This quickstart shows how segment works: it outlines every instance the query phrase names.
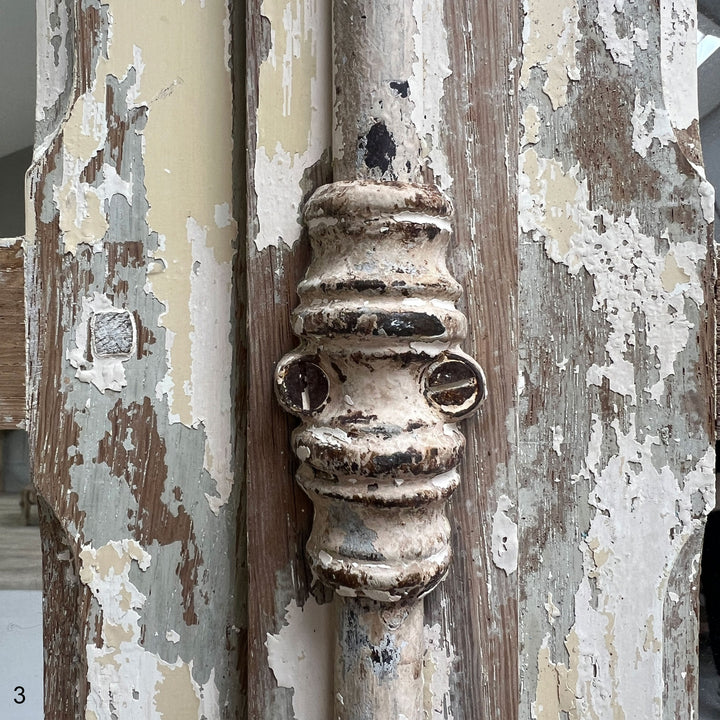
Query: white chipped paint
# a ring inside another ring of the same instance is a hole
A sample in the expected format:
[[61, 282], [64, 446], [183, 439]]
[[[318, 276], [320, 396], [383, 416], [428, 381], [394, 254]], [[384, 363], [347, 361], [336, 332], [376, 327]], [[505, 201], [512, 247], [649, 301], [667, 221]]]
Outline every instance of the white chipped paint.
[[553, 600], [553, 596], [551, 592], [547, 592], [547, 602], [543, 604], [547, 614], [548, 622], [553, 626], [556, 620], [561, 614], [560, 610], [555, 604]]
[[702, 210], [704, 219], [708, 222], [714, 222], [715, 194], [715, 188], [707, 179], [704, 167], [691, 162], [689, 162], [700, 178], [700, 183], [698, 189], [698, 193], [700, 197]]
[[[566, 171], [553, 159], [540, 158], [532, 147], [520, 155], [520, 229], [544, 241], [546, 252], [551, 259], [566, 266], [572, 275], [583, 269], [592, 276], [594, 287], [594, 309], [602, 310], [610, 329], [606, 346], [607, 358], [597, 360], [587, 372], [586, 383], [600, 386], [607, 377], [611, 389], [637, 403], [634, 365], [627, 357], [636, 343], [644, 341], [657, 357], [656, 367], [657, 379], [647, 391], [659, 404], [665, 392], [665, 381], [674, 374], [674, 361], [687, 345], [692, 324], [686, 313], [686, 303], [689, 299], [698, 307], [702, 307], [704, 296], [700, 273], [707, 251], [702, 242], [690, 241], [671, 243], [673, 260], [682, 271], [681, 282], [669, 284], [663, 274], [667, 267], [668, 255], [659, 240], [644, 233], [634, 212], [617, 218], [600, 206], [590, 209], [587, 179], [580, 179], [580, 166], [575, 166]], [[643, 319], [645, 332], [639, 338], [635, 325], [637, 318]], [[598, 218], [602, 218], [603, 232], [598, 231]]]
[[525, 110], [520, 121], [523, 128], [523, 133], [521, 139], [521, 145], [531, 145], [539, 142], [540, 118], [537, 107], [533, 105], [529, 105]]
[[425, 654], [423, 662], [423, 680], [425, 717], [429, 720], [453, 720], [450, 690], [450, 680], [455, 660], [454, 648], [448, 639], [443, 636], [442, 627], [438, 624], [424, 626]]
[[580, 79], [576, 56], [577, 52], [576, 45], [582, 38], [579, 28], [579, 12], [577, 0], [567, 0], [563, 3], [556, 0], [524, 0], [523, 5], [525, 16], [523, 31], [523, 61], [520, 79], [521, 88], [526, 88], [530, 81], [530, 71], [536, 67], [543, 69], [547, 75], [542, 89], [550, 99], [554, 110], [567, 104], [567, 94], [569, 82]]
[[688, 129], [698, 118], [698, 103], [696, 73], [697, 11], [696, 0], [660, 0], [661, 33], [660, 48], [663, 98], [672, 126], [677, 129]]
[[[636, 49], [647, 50], [648, 46], [648, 32], [646, 28], [634, 27], [629, 29], [624, 27], [621, 38], [618, 28], [619, 21], [626, 27], [629, 20], [624, 11], [626, 0], [598, 0], [598, 11], [596, 22], [602, 33], [605, 46], [615, 62], [624, 65], [631, 66], [635, 58]], [[632, 3], [636, 0], [628, 0]]]
[[[68, 13], [56, 11], [55, 3], [51, 0], [36, 0], [37, 24], [37, 44], [36, 67], [37, 74], [35, 118], [37, 122], [44, 122], [46, 110], [52, 108], [62, 95], [67, 83], [69, 70], [72, 66], [68, 44]], [[35, 158], [40, 157], [46, 143], [38, 143], [35, 149]]]
[[433, 0], [413, 0], [412, 9], [418, 31], [413, 38], [416, 59], [412, 66], [412, 75], [408, 78], [409, 94], [414, 103], [411, 118], [421, 142], [421, 151], [433, 173], [436, 185], [442, 189], [447, 189], [452, 185], [453, 179], [449, 171], [448, 162], [440, 141], [440, 135], [444, 125], [444, 110], [442, 102], [444, 95], [444, 82], [452, 74], [449, 55], [447, 33], [445, 25], [443, 4]]
[[493, 516], [491, 547], [492, 551], [492, 557], [494, 564], [508, 575], [516, 571], [518, 556], [518, 526], [507, 514], [513, 507], [513, 503], [509, 497], [503, 494], [499, 497], [496, 511]]
[[263, 0], [260, 11], [270, 22], [271, 48], [260, 68], [257, 119], [257, 144], [254, 174], [254, 189], [257, 196], [258, 233], [254, 241], [258, 251], [284, 244], [291, 248], [301, 235], [300, 205], [306, 190], [302, 186], [303, 177], [308, 169], [320, 160], [323, 154], [331, 146], [330, 73], [332, 64], [329, 38], [330, 8], [329, 0], [321, 0], [311, 3], [294, 0]]
[[292, 701], [294, 720], [333, 720], [333, 680], [334, 616], [332, 604], [319, 605], [311, 596], [301, 608], [293, 601], [286, 607], [285, 624], [277, 634], [267, 634], [266, 644], [268, 655], [268, 663], [275, 676], [278, 686], [293, 690]]
[[[569, 665], [554, 661], [548, 643], [543, 643], [538, 656], [539, 683], [532, 716], [539, 720], [556, 719], [562, 710], [571, 718], [612, 718], [620, 707], [624, 717], [661, 720], [664, 685], [662, 635], [663, 607], [667, 586], [677, 558], [686, 542], [701, 529], [702, 517], [714, 507], [714, 451], [711, 447], [686, 475], [674, 473], [667, 464], [658, 468], [652, 450], [662, 445], [661, 437], [640, 431], [632, 414], [625, 433], [617, 419], [602, 431], [596, 418], [593, 432], [611, 434], [618, 451], [602, 464], [598, 454], [588, 455], [588, 470], [595, 480], [588, 499], [595, 512], [587, 534], [581, 542], [584, 576], [574, 598], [574, 624], [566, 638]], [[554, 677], [556, 683], [561, 674], [569, 691], [559, 693], [551, 681], [544, 685], [543, 678]], [[602, 436], [591, 441], [595, 447], [602, 443]], [[697, 582], [695, 566], [690, 582]], [[638, 552], [642, 552], [642, 562], [638, 562]]]
[[100, 88], [97, 79], [93, 88], [77, 98], [71, 109], [65, 124], [62, 152], [62, 180], [53, 189], [53, 199], [58, 209], [60, 230], [65, 251], [75, 254], [81, 244], [89, 246], [96, 252], [102, 251], [102, 242], [108, 227], [107, 213], [109, 201], [116, 195], [124, 197], [128, 204], [132, 203], [131, 184], [121, 179], [113, 166], [103, 163], [96, 180], [92, 184], [81, 179], [84, 170], [106, 143], [108, 128], [104, 85]]
[[127, 355], [117, 355], [101, 357], [94, 356], [89, 360], [87, 353], [91, 319], [95, 313], [118, 312], [123, 311], [114, 307], [112, 301], [106, 296], [95, 292], [92, 297], [82, 297], [82, 310], [75, 329], [74, 346], [67, 349], [66, 358], [72, 367], [76, 369], [75, 377], [82, 382], [90, 383], [103, 393], [107, 390], [119, 391], [127, 385], [124, 364], [131, 357]]
[[135, 564], [140, 571], [148, 571], [152, 558], [135, 540], [110, 541], [97, 548], [85, 544], [80, 554], [80, 579], [90, 590], [100, 609], [102, 645], [98, 648], [94, 641], [86, 645], [88, 693], [86, 711], [86, 720], [168, 720], [178, 717], [216, 720], [220, 719], [219, 696], [212, 672], [207, 684], [201, 685], [193, 677], [193, 662], [186, 663], [180, 658], [174, 663], [169, 663], [143, 648], [141, 638], [141, 611], [146, 599], [129, 578], [131, 569]]
[[669, 115], [663, 107], [657, 107], [652, 99], [643, 104], [641, 100], [641, 92], [638, 88], [635, 97], [635, 102], [631, 120], [633, 130], [632, 145], [634, 150], [642, 157], [646, 157], [648, 150], [652, 144], [653, 140], [657, 139], [662, 147], [676, 140], [676, 136], [671, 124]]
[[192, 329], [190, 333], [192, 359], [191, 381], [186, 391], [190, 399], [193, 427], [203, 426], [206, 433], [204, 467], [216, 484], [217, 496], [205, 495], [215, 515], [228, 500], [233, 484], [232, 446], [229, 440], [232, 436], [232, 420], [231, 397], [225, 382], [232, 375], [232, 350], [231, 339], [232, 324], [230, 296], [216, 291], [218, 286], [229, 289], [232, 285], [232, 264], [230, 258], [219, 260], [207, 242], [208, 230], [191, 217], [187, 221], [187, 240], [192, 249], [193, 271], [190, 278], [191, 290], [189, 306]]
[[552, 444], [553, 450], [558, 457], [562, 455], [562, 444], [564, 440], [563, 432], [562, 431], [563, 429], [561, 425], [551, 427], [552, 439]]

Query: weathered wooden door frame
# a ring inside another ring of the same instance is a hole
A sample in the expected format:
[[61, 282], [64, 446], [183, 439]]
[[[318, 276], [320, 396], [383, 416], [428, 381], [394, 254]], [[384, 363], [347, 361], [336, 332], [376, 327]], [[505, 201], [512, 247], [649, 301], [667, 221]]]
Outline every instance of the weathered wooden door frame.
[[[47, 718], [74, 717], [111, 708], [100, 667], [130, 649], [166, 681], [120, 682], [123, 702], [211, 702], [216, 681], [227, 714], [279, 720], [301, 714], [299, 703], [332, 698], [327, 683], [302, 681], [310, 662], [327, 663], [328, 594], [313, 578], [303, 557], [312, 508], [293, 482], [289, 422], [273, 399], [273, 366], [294, 344], [288, 314], [309, 258], [308, 238], [298, 222], [302, 206], [316, 187], [331, 181], [329, 0], [291, 6], [278, 0], [234, 5], [235, 109], [229, 105], [226, 47], [227, 17], [217, 3], [168, 5], [165, 19], [153, 16], [159, 5], [41, 0], [42, 62], [48, 76], [28, 218], [29, 374], [36, 482], [45, 501]], [[427, 701], [439, 716], [501, 718], [636, 710], [638, 716], [668, 719], [690, 716], [695, 685], [695, 595], [686, 591], [711, 499], [711, 463], [714, 313], [710, 302], [714, 260], [702, 203], [706, 198], [696, 128], [682, 105], [687, 44], [672, 11], [693, 25], [688, 2], [612, 7], [534, 0], [526, 4], [413, 2], [415, 52], [421, 60], [412, 77], [432, 98], [418, 119], [426, 142], [423, 175], [453, 196], [456, 232], [449, 265], [465, 290], [462, 306], [470, 322], [466, 349], [486, 371], [491, 393], [482, 414], [466, 422], [467, 446], [460, 487], [451, 504], [457, 561], [425, 607]], [[203, 291], [216, 303], [214, 316], [196, 315], [196, 328], [212, 328], [222, 362], [202, 368], [198, 387], [222, 386], [221, 400], [233, 397], [233, 425], [209, 433], [232, 451], [239, 484], [229, 497], [205, 448], [207, 419], [175, 422], [177, 406], [152, 373], [167, 377], [168, 329], [192, 343], [173, 315], [160, 322], [159, 289], [171, 259], [190, 273], [207, 270], [222, 290]], [[107, 313], [135, 321], [135, 355], [127, 357], [128, 389], [89, 386], [62, 352], [90, 362], [88, 320]], [[234, 200], [246, 244], [230, 258], [227, 234], [203, 261], [162, 254], [160, 234], [206, 251], [202, 229], [220, 230], [234, 199], [229, 184], [232, 157], [236, 181]], [[112, 187], [132, 190], [124, 203], [115, 190], [74, 236], [56, 201], [67, 181], [85, 200]], [[169, 167], [146, 164], [173, 133], [187, 133], [177, 147], [214, 150]], [[624, 604], [637, 570], [663, 597], [643, 597], [647, 614], [639, 619]], [[102, 594], [112, 566], [135, 604], [116, 624], [112, 597]], [[638, 567], [632, 556], [639, 530], [661, 558]], [[197, 113], [179, 124], [161, 112], [182, 97]], [[86, 104], [102, 140], [91, 147], [79, 110]], [[195, 75], [212, 60], [223, 91]], [[126, 520], [102, 514], [104, 497], [132, 514]], [[188, 184], [160, 181], [157, 168], [192, 178]], [[198, 130], [219, 122], [223, 127], [218, 145]], [[235, 118], [235, 151], [228, 149], [231, 117]], [[282, 677], [280, 661], [294, 658], [293, 670]], [[619, 38], [619, 21], [639, 31]], [[625, 672], [639, 655], [641, 675]], [[154, 26], [168, 21], [171, 32], [158, 35]], [[401, 96], [406, 78], [390, 78]], [[173, 693], [171, 676], [189, 696]], [[195, 43], [175, 43], [185, 32]]]

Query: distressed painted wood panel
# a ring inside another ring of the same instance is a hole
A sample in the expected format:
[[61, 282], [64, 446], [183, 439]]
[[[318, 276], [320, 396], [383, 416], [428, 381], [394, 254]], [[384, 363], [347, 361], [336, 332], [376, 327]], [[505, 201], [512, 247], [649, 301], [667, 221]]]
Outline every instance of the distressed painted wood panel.
[[695, 97], [694, 2], [627, 3], [530, 0], [525, 7], [520, 94], [522, 132], [520, 160], [519, 432], [520, 618], [521, 717], [541, 720], [596, 717], [691, 718], [697, 689], [697, 574], [704, 516], [714, 505], [713, 451], [714, 321], [713, 313], [712, 192], [702, 172]]
[[0, 239], [0, 337], [2, 341], [0, 345], [0, 430], [17, 428], [25, 423], [25, 326], [24, 271], [22, 238]]
[[[455, 559], [449, 578], [426, 602], [426, 705], [432, 718], [516, 717], [518, 681], [517, 630], [517, 494], [515, 472], [517, 222], [514, 157], [507, 152], [518, 131], [512, 93], [519, 34], [517, 9], [462, 2], [445, 4], [445, 13], [436, 11], [434, 3], [413, 3], [411, 16], [417, 24], [410, 52], [417, 55], [417, 67], [411, 78], [388, 77], [402, 90], [406, 79], [418, 135], [424, 139], [422, 165], [427, 182], [436, 182], [455, 201], [455, 235], [450, 254], [455, 276], [463, 282], [471, 332], [464, 349], [479, 360], [489, 374], [490, 398], [477, 421], [466, 424], [467, 444], [460, 488], [451, 505]], [[329, 3], [253, 2], [248, 13], [248, 285], [249, 347], [253, 348], [248, 436], [249, 710], [250, 717], [315, 719], [332, 717], [332, 614], [329, 599], [308, 575], [302, 552], [310, 527], [310, 505], [294, 482], [289, 436], [292, 423], [279, 410], [272, 397], [272, 367], [296, 342], [291, 332], [290, 311], [296, 302], [295, 287], [309, 261], [305, 233], [300, 224], [303, 205], [315, 187], [330, 180]]]
[[114, 2], [42, 0], [38, 7], [40, 84], [36, 160], [31, 172], [26, 285], [29, 325], [30, 427], [34, 481], [40, 494], [45, 596], [45, 718], [244, 718], [244, 594], [239, 582], [244, 540], [237, 518], [243, 454], [233, 411], [243, 402], [242, 334], [234, 330], [241, 311], [241, 288], [232, 285], [236, 235], [232, 175], [231, 17], [226, 2]]
[[464, 431], [467, 439], [460, 486], [450, 502], [456, 555], [447, 579], [426, 603], [429, 627], [440, 625], [442, 642], [451, 659], [448, 697], [433, 710], [435, 718], [506, 720], [518, 717], [518, 626], [517, 599], [519, 576], [517, 569], [518, 518], [516, 465], [517, 443], [517, 226], [516, 157], [509, 151], [517, 135], [517, 111], [514, 95], [519, 37], [519, 8], [513, 4], [467, 2], [445, 2], [445, 16], [434, 21], [444, 26], [449, 61], [438, 123], [438, 144], [447, 157], [447, 177], [438, 177], [455, 204], [454, 234], [448, 258], [454, 276], [463, 284], [469, 331], [464, 350], [477, 359], [487, 374], [488, 398], [477, 417], [466, 420]]
[[[302, 205], [316, 187], [330, 181], [330, 0], [310, 4], [280, 0], [253, 1], [247, 4], [247, 158], [247, 299], [249, 363], [247, 486], [248, 586], [248, 718], [274, 718], [313, 717], [330, 703], [328, 679], [332, 673], [327, 631], [331, 609], [309, 595], [312, 584], [303, 554], [311, 523], [312, 507], [295, 480], [289, 433], [295, 423], [277, 404], [274, 394], [274, 369], [277, 362], [295, 343], [290, 324], [290, 311], [297, 302], [296, 287], [309, 261], [308, 239], [301, 223]], [[287, 656], [267, 638], [278, 637], [288, 618], [300, 616], [305, 635], [284, 637]], [[293, 690], [293, 658], [298, 658], [296, 643], [303, 646], [307, 679]], [[274, 653], [275, 673], [268, 653]]]

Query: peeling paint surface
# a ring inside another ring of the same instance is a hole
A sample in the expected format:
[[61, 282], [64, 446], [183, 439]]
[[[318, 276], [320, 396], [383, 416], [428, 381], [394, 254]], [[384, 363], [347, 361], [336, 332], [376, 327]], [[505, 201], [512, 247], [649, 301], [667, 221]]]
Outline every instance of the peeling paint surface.
[[445, 191], [452, 185], [452, 177], [449, 171], [447, 160], [440, 141], [440, 135], [443, 119], [442, 101], [444, 94], [444, 82], [451, 74], [447, 33], [443, 20], [442, 5], [432, 0], [413, 0], [413, 12], [418, 30], [413, 40], [417, 60], [413, 65], [413, 73], [408, 80], [410, 98], [414, 98], [414, 106], [411, 117], [422, 143], [422, 153], [427, 159], [428, 166], [432, 169], [436, 184]]
[[171, 664], [143, 648], [141, 640], [140, 614], [147, 598], [137, 588], [130, 579], [130, 569], [135, 566], [141, 571], [147, 571], [151, 564], [152, 557], [135, 541], [113, 541], [96, 549], [86, 544], [80, 555], [81, 562], [80, 579], [90, 589], [102, 612], [102, 647], [92, 643], [87, 646], [88, 673], [87, 678], [90, 688], [87, 701], [86, 720], [100, 720], [111, 716], [120, 720], [215, 720], [221, 717], [218, 702], [218, 694], [212, 677], [203, 687], [193, 679], [193, 662], [185, 663], [180, 659]]
[[292, 703], [295, 720], [333, 720], [333, 702], [334, 613], [332, 604], [319, 605], [311, 595], [301, 608], [293, 601], [286, 607], [285, 624], [276, 635], [268, 635], [266, 642], [269, 663], [279, 686], [293, 689]]
[[687, 129], [698, 117], [698, 107], [697, 84], [695, 79], [697, 59], [697, 8], [695, 0], [660, 0], [661, 32], [661, 55], [663, 99], [673, 127], [677, 129]]
[[[602, 33], [606, 48], [616, 63], [629, 66], [633, 64], [637, 50], [648, 50], [648, 33], [646, 29], [641, 27], [627, 27], [627, 18], [624, 13], [625, 7], [625, 0], [598, 0], [598, 10], [596, 22]], [[628, 0], [633, 4], [636, 0]]]
[[424, 704], [427, 720], [453, 720], [450, 697], [450, 679], [453, 672], [453, 665], [456, 660], [453, 645], [442, 635], [442, 629], [439, 624], [425, 625], [424, 635], [426, 647], [423, 669], [424, 677]]
[[[547, 103], [547, 76], [526, 70], [520, 112], [524, 131], [519, 152], [520, 343], [519, 546], [518, 573], [521, 577], [521, 719], [541, 720], [630, 719], [670, 720], [696, 716], [697, 560], [705, 518], [715, 504], [712, 435], [713, 356], [712, 245], [708, 228], [712, 195], [699, 162], [694, 77], [695, 7], [684, 0], [651, 6], [632, 0], [596, 0], [579, 6], [576, 79], [567, 85], [567, 104]], [[539, 49], [527, 29], [523, 51], [533, 69], [544, 48], [558, 66], [566, 57], [555, 32], [546, 31], [547, 45]], [[530, 18], [546, 6], [542, 0], [529, 0], [526, 10]]]
[[[42, 35], [53, 92], [40, 93], [38, 136], [34, 165], [28, 176], [29, 215], [25, 285], [29, 333], [29, 405], [34, 479], [48, 511], [42, 522], [43, 553], [54, 563], [46, 578], [46, 665], [53, 684], [45, 697], [63, 701], [66, 715], [106, 720], [121, 718], [217, 718], [236, 715], [247, 702], [236, 675], [243, 664], [243, 531], [237, 515], [238, 492], [231, 496], [240, 437], [232, 407], [241, 396], [237, 282], [232, 273], [237, 235], [233, 181], [231, 30], [229, 3], [196, 0], [145, 2], [42, 0], [49, 22]], [[67, 663], [69, 646], [78, 659]]]
[[530, 71], [536, 67], [541, 68], [545, 74], [543, 90], [552, 103], [553, 109], [567, 105], [568, 83], [579, 80], [579, 70], [576, 59], [576, 44], [581, 38], [578, 26], [578, 5], [576, 0], [570, 0], [565, 4], [552, 0], [543, 0], [532, 2], [525, 1], [523, 5], [525, 16], [525, 23], [523, 33], [524, 45], [520, 85], [526, 88], [530, 80]]
[[[658, 250], [659, 240], [643, 233], [634, 211], [627, 217], [615, 218], [603, 207], [589, 208], [589, 192], [586, 180], [579, 181], [579, 165], [565, 172], [558, 161], [541, 159], [532, 148], [521, 156], [521, 202], [520, 227], [525, 232], [533, 232], [543, 239], [549, 258], [566, 265], [571, 273], [576, 273], [582, 268], [592, 276], [595, 290], [595, 308], [603, 310], [612, 329], [606, 347], [608, 361], [594, 363], [587, 375], [587, 385], [601, 385], [604, 377], [609, 380], [611, 389], [630, 398], [631, 405], [638, 403], [634, 366], [626, 356], [638, 340], [635, 325], [636, 312], [640, 311], [644, 317], [646, 346], [657, 355], [655, 382], [646, 390], [656, 402], [660, 402], [665, 391], [665, 381], [674, 375], [674, 362], [687, 344], [693, 324], [686, 313], [686, 300], [691, 300], [698, 308], [704, 304], [704, 296], [698, 272], [699, 263], [708, 251], [694, 240], [675, 243], [671, 254]], [[673, 267], [682, 268], [681, 281], [666, 286]], [[602, 218], [602, 233], [598, 227], [598, 218]]]
[[[184, 4], [177, 33], [194, 36], [197, 27], [208, 33], [206, 42], [199, 36], [185, 46], [195, 52], [183, 52], [169, 75], [156, 30], [167, 23], [167, 0], [149, 5], [138, 0], [131, 3], [107, 3], [109, 26], [106, 56], [98, 56], [93, 85], [74, 102], [64, 126], [63, 179], [55, 192], [65, 250], [74, 254], [85, 244], [100, 252], [107, 232], [109, 205], [119, 197], [132, 206], [133, 198], [130, 183], [120, 177], [112, 163], [104, 162], [93, 180], [86, 179], [86, 168], [94, 158], [100, 157], [109, 133], [106, 98], [108, 85], [113, 80], [124, 84], [127, 106], [147, 112], [147, 123], [142, 131], [145, 141], [145, 183], [149, 207], [147, 218], [152, 230], [158, 233], [158, 272], [148, 273], [148, 290], [166, 306], [161, 322], [168, 330], [168, 376], [158, 389], [168, 393], [176, 421], [191, 425], [214, 422], [193, 412], [193, 403], [203, 390], [196, 390], [190, 376], [194, 355], [203, 354], [216, 366], [207, 373], [227, 378], [230, 360], [228, 300], [216, 307], [211, 346], [192, 343], [195, 327], [188, 312], [193, 288], [195, 256], [206, 252], [202, 275], [225, 288], [227, 299], [230, 295], [229, 273], [236, 230], [235, 221], [225, 216], [216, 223], [216, 207], [229, 207], [232, 200], [231, 174], [220, 170], [209, 174], [207, 167], [223, 168], [232, 147], [230, 77], [225, 43], [216, 41], [215, 34], [225, 38], [228, 8], [220, 2], [205, 7], [197, 3]], [[203, 143], [206, 127], [213, 127], [213, 135], [221, 142]], [[166, 129], [171, 123], [176, 132], [172, 143], [165, 142]], [[124, 22], [125, 18], [143, 15], [142, 25]], [[227, 485], [226, 473], [219, 473], [219, 484]], [[220, 419], [218, 431], [226, 430], [227, 423]], [[209, 72], [218, 82], [206, 82]], [[219, 409], [221, 413], [228, 411], [226, 402]], [[180, 214], [174, 210], [179, 205], [186, 210]], [[199, 226], [203, 232], [189, 232]], [[184, 116], [180, 124], [172, 120]]]
[[505, 495], [501, 495], [498, 502], [498, 507], [493, 518], [492, 537], [492, 548], [493, 562], [508, 575], [516, 571], [518, 555], [518, 531], [517, 524], [506, 514], [512, 507], [512, 501]]
[[301, 202], [306, 192], [303, 183], [307, 171], [319, 161], [330, 145], [330, 82], [331, 66], [330, 43], [330, 0], [307, 2], [300, 0], [263, 0], [261, 10], [269, 25], [267, 56], [260, 67], [257, 119], [257, 147], [254, 174], [254, 189], [257, 196], [258, 233], [254, 241], [258, 251], [283, 244], [291, 249], [301, 234]]
[[[613, 422], [611, 431], [620, 451], [601, 467], [589, 468], [597, 480], [589, 497], [591, 505], [598, 510], [582, 547], [585, 576], [574, 598], [575, 624], [565, 641], [570, 665], [552, 661], [546, 639], [538, 657], [539, 678], [533, 717], [539, 720], [556, 719], [563, 710], [571, 719], [616, 717], [618, 709], [622, 707], [622, 717], [662, 717], [663, 679], [660, 627], [666, 587], [674, 558], [715, 503], [714, 492], [707, 480], [714, 468], [714, 453], [711, 449], [680, 483], [667, 466], [658, 469], [653, 460], [653, 447], [661, 445], [661, 438], [648, 435], [639, 444], [633, 418], [628, 433], [622, 431], [618, 422]], [[639, 541], [643, 543], [642, 582], [638, 582], [639, 570], [635, 561]]]

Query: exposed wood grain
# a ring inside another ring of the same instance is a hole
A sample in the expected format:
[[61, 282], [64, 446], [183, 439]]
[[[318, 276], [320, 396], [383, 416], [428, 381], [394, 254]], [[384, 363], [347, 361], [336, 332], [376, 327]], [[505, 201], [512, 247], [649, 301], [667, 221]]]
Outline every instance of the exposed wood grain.
[[[242, 475], [232, 493], [232, 445], [241, 461], [242, 446], [229, 402], [231, 394], [242, 409], [245, 381], [232, 363], [242, 360], [242, 347], [235, 348], [231, 314], [223, 326], [224, 310], [232, 305], [242, 322], [242, 289], [234, 300], [231, 275], [234, 223], [225, 215], [232, 204], [230, 73], [226, 63], [227, 18], [226, 5], [159, 7], [142, 5], [143, 18], [126, 3], [47, 2], [56, 27], [65, 28], [71, 53], [53, 51], [53, 30], [41, 34], [41, 49], [53, 57], [43, 97], [53, 104], [38, 110], [47, 119], [67, 107], [59, 126], [40, 124], [42, 152], [30, 174], [34, 228], [29, 232], [27, 288], [29, 333], [30, 425], [34, 480], [40, 494], [44, 567], [45, 717], [109, 720], [120, 712], [161, 712], [170, 718], [197, 708], [197, 717], [245, 718], [242, 664], [245, 621], [240, 569], [245, 550], [236, 518]], [[133, 677], [122, 674], [127, 662], [111, 663], [117, 672], [110, 682], [100, 669], [109, 656], [129, 651], [141, 670]], [[69, 222], [57, 197], [66, 191], [71, 203], [95, 195]], [[177, 123], [177, 113], [162, 113], [180, 97], [195, 122]], [[179, 384], [174, 397], [158, 388], [174, 371]], [[87, 112], [96, 113], [92, 139], [78, 118]], [[168, 339], [191, 348], [186, 357], [171, 356]], [[162, 283], [167, 269], [177, 274], [163, 301]], [[176, 136], [195, 132], [203, 136], [203, 153], [194, 152], [200, 142]], [[153, 180], [153, 156], [163, 162], [161, 181]], [[198, 46], [167, 40], [177, 35], [197, 38]], [[103, 320], [112, 337], [90, 333]], [[215, 124], [212, 140], [205, 133], [210, 117]], [[201, 302], [192, 294], [206, 281]], [[99, 197], [108, 182], [116, 183], [106, 197]], [[160, 21], [167, 24], [168, 34], [155, 32]], [[95, 373], [105, 361], [116, 369]], [[174, 306], [181, 311], [178, 323], [170, 317]], [[173, 95], [174, 81], [182, 74], [181, 88]]]
[[0, 344], [0, 430], [17, 428], [25, 419], [25, 315], [24, 292], [24, 269], [22, 245], [22, 238], [7, 240], [0, 240], [0, 336], [3, 340]]
[[427, 602], [429, 623], [439, 622], [456, 655], [452, 677], [452, 705], [446, 716], [464, 720], [518, 717], [517, 603], [518, 572], [502, 570], [493, 560], [493, 521], [503, 495], [508, 499], [507, 516], [517, 523], [516, 435], [517, 317], [517, 277], [515, 157], [507, 151], [517, 134], [517, 111], [512, 94], [515, 80], [509, 69], [517, 54], [520, 28], [517, 9], [513, 4], [460, 2], [444, 4], [452, 73], [445, 83], [444, 114], [448, 127], [442, 137], [453, 183], [449, 191], [455, 205], [455, 232], [448, 255], [454, 276], [464, 285], [463, 305], [469, 321], [469, 334], [464, 349], [479, 361], [487, 374], [489, 397], [478, 416], [465, 422], [466, 446], [461, 485], [451, 501], [451, 521], [455, 530], [456, 554], [447, 580]]
[[[704, 515], [711, 507], [713, 362], [712, 243], [701, 201], [697, 127], [682, 118], [692, 109], [694, 54], [682, 70], [682, 58], [695, 33], [691, 6], [639, 4], [608, 12], [603, 3], [529, 3], [520, 109], [526, 124], [521, 155], [520, 330], [521, 408], [519, 444], [520, 520], [521, 718], [608, 717], [618, 713], [660, 719], [693, 717], [697, 684], [697, 559]], [[551, 21], [565, 10], [566, 40], [560, 41]], [[665, 135], [642, 112], [667, 122]], [[615, 41], [622, 22], [626, 40]], [[687, 333], [675, 334], [679, 324], [687, 324]]]
[[[302, 237], [291, 251], [284, 243], [259, 253], [255, 243], [258, 232], [256, 193], [253, 189], [257, 138], [258, 79], [260, 63], [268, 56], [270, 39], [268, 19], [262, 15], [260, 0], [254, 0], [247, 5], [246, 87], [247, 109], [247, 203], [246, 248], [248, 341], [247, 512], [248, 562], [248, 718], [292, 718], [291, 691], [280, 689], [268, 663], [266, 644], [268, 635], [279, 632], [287, 604], [293, 601], [302, 607], [313, 584], [303, 556], [311, 522], [311, 505], [293, 478], [295, 465], [290, 446], [290, 432], [295, 423], [277, 404], [274, 393], [274, 369], [277, 362], [295, 343], [290, 323], [290, 312], [297, 302], [296, 287], [308, 264], [309, 252], [307, 237]], [[306, 198], [318, 186], [329, 180], [328, 163], [321, 164], [307, 173]]]

